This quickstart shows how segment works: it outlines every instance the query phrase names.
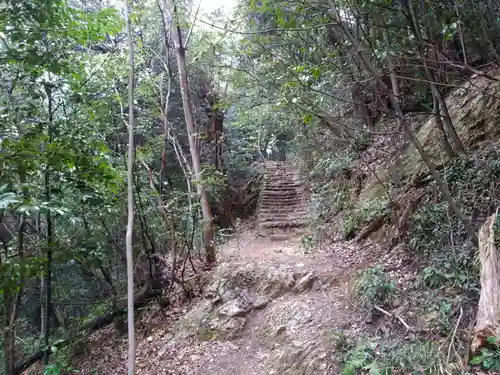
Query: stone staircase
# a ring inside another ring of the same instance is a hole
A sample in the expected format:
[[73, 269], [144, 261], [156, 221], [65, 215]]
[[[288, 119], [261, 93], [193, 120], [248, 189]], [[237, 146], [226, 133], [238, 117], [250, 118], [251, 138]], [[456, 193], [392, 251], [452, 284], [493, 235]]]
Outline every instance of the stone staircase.
[[265, 165], [266, 172], [265, 172], [263, 188], [260, 195], [258, 209], [258, 223], [259, 229], [283, 229], [299, 228], [307, 226], [309, 217], [307, 196], [304, 185], [301, 179], [299, 170], [295, 167], [285, 162], [274, 162], [268, 161]]

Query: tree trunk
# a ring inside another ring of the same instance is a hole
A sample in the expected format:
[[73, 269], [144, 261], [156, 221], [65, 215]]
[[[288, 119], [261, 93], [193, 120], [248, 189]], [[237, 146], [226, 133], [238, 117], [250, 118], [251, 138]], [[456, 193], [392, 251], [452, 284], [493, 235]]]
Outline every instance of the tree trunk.
[[[16, 324], [21, 304], [22, 295], [24, 291], [25, 277], [25, 273], [24, 269], [25, 265], [24, 240], [24, 233], [26, 224], [25, 215], [21, 216], [18, 235], [18, 248], [20, 268], [20, 272], [19, 287], [15, 293], [12, 293], [12, 290], [4, 290], [4, 313], [6, 325], [3, 336], [4, 342], [4, 357], [6, 375], [15, 375], [15, 340]], [[21, 174], [20, 180], [23, 184], [25, 181], [24, 176]]]
[[448, 139], [447, 133], [446, 132], [444, 128], [440, 112], [440, 107], [438, 99], [433, 94], [433, 114], [436, 124], [442, 135], [442, 139], [443, 147], [444, 148], [447, 155], [451, 158], [452, 158], [456, 155], [455, 154]]
[[10, 319], [7, 318], [11, 315], [12, 307], [12, 298], [10, 290], [5, 290], [3, 297], [4, 298], [3, 305], [4, 309], [3, 314], [5, 317], [5, 326], [3, 330], [3, 339], [4, 361], [4, 366], [6, 375], [14, 375], [15, 356], [14, 358], [15, 351], [14, 328], [10, 323]]
[[[444, 122], [456, 147], [461, 153], [465, 153], [465, 149], [461, 141], [451, 120], [445, 100], [442, 92], [438, 87], [436, 83], [436, 77], [433, 71], [429, 68], [423, 46], [424, 41], [423, 40], [419, 22], [418, 21], [413, 6], [412, 1], [407, 1], [406, 3], [411, 17], [412, 25], [417, 44], [417, 48], [425, 70], [426, 77], [430, 84], [433, 100], [437, 100], [443, 115]], [[435, 56], [434, 52], [432, 55]]]
[[182, 43], [182, 35], [178, 20], [177, 9], [175, 3], [170, 1], [174, 22], [174, 28], [172, 36], [177, 57], [181, 94], [188, 136], [193, 169], [196, 178], [197, 194], [200, 200], [203, 218], [203, 237], [207, 263], [212, 265], [216, 260], [213, 230], [213, 220], [207, 192], [202, 177], [202, 173], [198, 141], [192, 103], [189, 87], [185, 49]]
[[479, 258], [481, 266], [481, 288], [473, 339], [471, 347], [473, 353], [483, 346], [487, 344], [488, 337], [500, 337], [500, 261], [498, 252], [495, 246], [494, 226], [497, 216], [497, 212], [489, 217], [481, 228], [479, 234]]
[[130, 15], [129, 14], [129, 8], [130, 4], [128, 0], [125, 5], [126, 25], [128, 37], [129, 71], [129, 79], [128, 96], [129, 101], [128, 152], [127, 167], [128, 215], [126, 235], [127, 282], [127, 305], [128, 337], [128, 375], [135, 375], [135, 370], [136, 349], [135, 338], [134, 315], [134, 270], [133, 247], [134, 200], [133, 190], [134, 180], [133, 182], [134, 146], [134, 89], [135, 83], [134, 54]]
[[[51, 288], [52, 284], [52, 258], [53, 236], [53, 222], [50, 210], [47, 210], [46, 217], [46, 247], [45, 251], [46, 261], [46, 267], [44, 275], [42, 277], [41, 289], [43, 302], [42, 304], [42, 323], [41, 332], [45, 348], [48, 348], [50, 344], [50, 323], [51, 297], [52, 292]], [[44, 86], [48, 101], [48, 127], [47, 131], [48, 135], [48, 144], [50, 145], [53, 140], [53, 103], [51, 82], [50, 81]], [[45, 168], [44, 178], [45, 198], [47, 202], [50, 202], [51, 198], [50, 166], [47, 164]], [[44, 365], [48, 366], [49, 362], [50, 352], [46, 350], [44, 358]]]
[[398, 100], [399, 94], [399, 86], [392, 66], [390, 66], [391, 72], [391, 81], [394, 92], [384, 83], [380, 75], [376, 70], [372, 63], [366, 58], [363, 52], [362, 46], [357, 43], [346, 26], [343, 23], [336, 5], [334, 1], [330, 1], [334, 12], [335, 20], [339, 25], [341, 30], [345, 37], [356, 49], [364, 67], [370, 75], [376, 79], [381, 87], [388, 95], [390, 101], [396, 113], [398, 126], [402, 127], [411, 142], [419, 153], [422, 159], [428, 168], [447, 202], [452, 210], [463, 223], [472, 242], [477, 246], [478, 242], [477, 234], [475, 232], [468, 217], [464, 215], [461, 209], [449, 192], [443, 179], [434, 164], [410, 126], [403, 114]]

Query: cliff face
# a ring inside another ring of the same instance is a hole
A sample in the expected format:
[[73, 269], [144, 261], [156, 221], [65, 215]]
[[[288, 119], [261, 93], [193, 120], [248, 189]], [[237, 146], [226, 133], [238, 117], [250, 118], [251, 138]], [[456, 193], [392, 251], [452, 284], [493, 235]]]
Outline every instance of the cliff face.
[[[468, 152], [474, 152], [485, 142], [498, 140], [500, 136], [500, 69], [488, 71], [487, 76], [474, 75], [465, 84], [454, 90], [447, 96], [446, 101], [451, 118], [456, 130]], [[411, 144], [395, 152], [394, 158], [387, 164], [376, 168], [376, 174], [369, 176], [359, 196], [359, 202], [365, 202], [381, 196], [381, 194], [397, 174], [398, 179], [405, 179], [411, 183], [419, 177], [428, 174], [428, 170], [417, 151]], [[433, 117], [429, 117], [419, 129], [417, 133], [418, 138], [432, 158], [435, 164], [440, 167], [450, 160], [441, 147], [441, 137]]]

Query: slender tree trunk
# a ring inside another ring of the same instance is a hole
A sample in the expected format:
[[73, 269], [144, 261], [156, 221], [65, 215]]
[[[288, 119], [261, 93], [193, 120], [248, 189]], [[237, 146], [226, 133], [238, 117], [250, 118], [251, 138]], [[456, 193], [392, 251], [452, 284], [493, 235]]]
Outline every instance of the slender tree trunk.
[[182, 33], [177, 19], [178, 15], [175, 3], [172, 0], [171, 5], [174, 21], [173, 40], [176, 51], [177, 57], [180, 85], [187, 130], [194, 174], [196, 179], [197, 193], [200, 200], [203, 218], [203, 237], [207, 263], [212, 265], [216, 260], [213, 230], [213, 219], [206, 189], [202, 179], [202, 173], [198, 141], [194, 116], [189, 87], [185, 49], [182, 43]]
[[433, 95], [433, 114], [436, 124], [442, 135], [442, 139], [443, 147], [444, 148], [447, 155], [451, 158], [452, 158], [456, 155], [455, 154], [449, 141], [447, 134], [443, 125], [440, 109], [439, 101], [436, 96]]
[[[53, 236], [53, 222], [50, 210], [47, 210], [45, 219], [46, 221], [46, 255], [46, 267], [42, 282], [42, 295], [43, 303], [41, 304], [42, 308], [42, 334], [44, 347], [49, 349], [50, 343], [50, 323], [52, 271], [52, 258]], [[44, 85], [48, 100], [48, 140], [49, 146], [53, 139], [53, 109], [52, 84], [50, 81]], [[48, 203], [51, 199], [50, 178], [50, 168], [47, 164], [45, 171], [44, 181], [45, 193], [45, 198]], [[45, 366], [48, 366], [50, 357], [50, 350], [45, 350], [44, 355], [43, 362]]]
[[[16, 361], [15, 354], [15, 339], [16, 325], [21, 305], [21, 301], [25, 283], [25, 262], [24, 239], [24, 235], [26, 224], [25, 216], [21, 215], [18, 232], [18, 256], [20, 268], [19, 279], [19, 287], [14, 294], [12, 288], [7, 288], [4, 292], [4, 316], [5, 326], [3, 334], [4, 358], [5, 371], [6, 375], [15, 375], [15, 365]], [[19, 173], [19, 179], [21, 184], [26, 184], [26, 178], [24, 170], [21, 166]], [[23, 195], [26, 200], [28, 197], [27, 188], [23, 187]], [[0, 265], [2, 260], [0, 256]]]
[[127, 297], [128, 341], [128, 375], [135, 375], [136, 346], [135, 339], [134, 312], [134, 270], [133, 247], [134, 200], [133, 188], [134, 188], [133, 174], [134, 156], [134, 89], [135, 83], [134, 54], [130, 15], [129, 10], [130, 2], [126, 1], [125, 7], [126, 21], [126, 25], [128, 37], [129, 69], [129, 78], [128, 97], [129, 101], [128, 152], [127, 169], [128, 215], [126, 235], [127, 282]]
[[[443, 147], [447, 155], [452, 159], [455, 155], [453, 149], [449, 141], [447, 134], [443, 125], [442, 118], [440, 112], [440, 102], [437, 95], [436, 96], [434, 90], [432, 95], [433, 101], [433, 114], [437, 127], [440, 131], [442, 135], [442, 139]], [[394, 65], [392, 61], [390, 61], [391, 57], [388, 57], [389, 61], [391, 74], [391, 85], [394, 85], [395, 72], [393, 67]], [[387, 44], [390, 45], [390, 39], [387, 30], [383, 31], [384, 38]], [[426, 66], [426, 62], [424, 60], [423, 64]], [[398, 94], [396, 98], [399, 102]], [[431, 85], [435, 85], [432, 82]]]
[[444, 96], [441, 90], [438, 89], [436, 84], [434, 82], [434, 90], [439, 102], [441, 108], [442, 114], [442, 118], [443, 118], [455, 146], [460, 153], [466, 153], [465, 148], [452, 122]]
[[436, 77], [433, 71], [429, 68], [424, 49], [423, 47], [424, 43], [420, 27], [413, 7], [412, 0], [407, 0], [406, 2], [412, 21], [412, 26], [416, 40], [418, 50], [424, 69], [427, 79], [430, 83], [433, 99], [437, 99], [441, 110], [443, 114], [443, 119], [445, 124], [456, 147], [461, 153], [465, 153], [465, 149], [461, 141], [451, 120], [444, 96], [442, 92], [438, 87], [436, 83]]
[[4, 308], [5, 324], [3, 335], [4, 363], [5, 371], [6, 375], [14, 375], [15, 357], [15, 324], [17, 319], [17, 315], [14, 320], [10, 317], [14, 317], [15, 305], [14, 300], [14, 296], [11, 289], [5, 290], [3, 295], [4, 299], [3, 304]]
[[362, 46], [358, 44], [347, 27], [343, 23], [335, 2], [332, 0], [330, 2], [334, 12], [335, 20], [339, 25], [341, 30], [345, 37], [357, 50], [364, 67], [370, 75], [376, 79], [380, 86], [388, 95], [390, 101], [396, 113], [398, 126], [401, 126], [408, 137], [419, 153], [422, 159], [428, 168], [447, 202], [452, 210], [463, 223], [472, 242], [477, 246], [478, 242], [478, 237], [471, 224], [470, 220], [463, 212], [449, 192], [443, 179], [431, 159], [414, 133], [403, 114], [397, 98], [399, 97], [399, 86], [392, 66], [390, 66], [391, 72], [391, 82], [393, 86], [394, 94], [383, 81], [380, 75], [376, 70], [372, 63], [367, 59], [363, 53]]

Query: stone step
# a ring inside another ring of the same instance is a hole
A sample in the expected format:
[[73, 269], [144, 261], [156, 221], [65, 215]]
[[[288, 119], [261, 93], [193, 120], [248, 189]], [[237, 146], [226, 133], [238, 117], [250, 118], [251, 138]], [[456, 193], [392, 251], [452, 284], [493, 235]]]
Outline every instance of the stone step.
[[299, 217], [310, 216], [310, 213], [306, 211], [298, 211], [288, 212], [282, 211], [280, 212], [268, 210], [257, 215], [257, 218], [274, 218], [281, 217], [279, 218], [286, 217], [297, 216]]
[[263, 181], [265, 182], [262, 184], [264, 187], [269, 186], [280, 186], [299, 187], [303, 185], [304, 185], [301, 181], [287, 180], [271, 180], [267, 181]]
[[276, 197], [272, 198], [266, 197], [261, 197], [260, 202], [260, 203], [263, 208], [268, 207], [280, 207], [285, 205], [288, 206], [298, 206], [302, 201], [303, 200], [297, 197]]
[[[262, 213], [266, 214], [271, 213], [280, 213], [295, 212], [300, 210], [300, 212], [308, 212], [308, 211], [304, 209], [302, 205], [296, 204], [263, 204], [262, 206], [261, 204], [262, 212]], [[259, 209], [259, 216], [261, 211]]]
[[308, 208], [304, 203], [303, 205], [283, 206], [273, 207], [275, 206], [262, 206], [259, 210], [259, 215], [263, 214], [282, 213], [304, 212], [307, 213], [309, 212]]
[[302, 189], [300, 187], [288, 186], [277, 186], [273, 187], [264, 188], [262, 191], [263, 192], [268, 192], [272, 194], [274, 193], [285, 192], [289, 192], [300, 193]]
[[302, 209], [301, 210], [293, 209], [293, 211], [289, 211], [281, 210], [283, 211], [278, 211], [275, 209], [267, 208], [260, 212], [259, 211], [258, 217], [286, 217], [297, 216], [301, 217], [308, 216], [310, 215], [309, 211]]
[[267, 197], [271, 198], [278, 197], [286, 196], [290, 197], [295, 196], [293, 197], [303, 198], [303, 194], [299, 191], [293, 190], [284, 190], [286, 191], [278, 190], [267, 190], [261, 192], [261, 197]]
[[258, 221], [260, 222], [267, 221], [271, 221], [275, 220], [279, 221], [286, 220], [307, 219], [310, 215], [306, 212], [301, 212], [299, 213], [280, 213], [266, 214], [262, 214], [258, 215]]
[[275, 219], [281, 220], [281, 219], [285, 220], [289, 220], [302, 219], [307, 217], [308, 216], [307, 212], [293, 212], [289, 213], [283, 212], [277, 213], [279, 212], [273, 212], [275, 213], [263, 215], [265, 214], [263, 214], [259, 215], [259, 221], [271, 221]]
[[291, 193], [273, 194], [269, 194], [265, 192], [264, 191], [261, 195], [261, 199], [272, 200], [277, 199], [275, 200], [285, 199], [298, 201], [302, 201], [303, 196], [300, 194], [295, 193], [297, 192]]
[[260, 197], [257, 220], [258, 219], [258, 227], [272, 232], [277, 231], [296, 230], [292, 228], [300, 228], [308, 225], [310, 215], [307, 200], [304, 194], [304, 185], [301, 175], [300, 170], [294, 166], [285, 162], [274, 162], [268, 161], [265, 165], [266, 170], [263, 182], [263, 189]]
[[262, 192], [269, 191], [293, 191], [300, 192], [304, 191], [304, 189], [303, 185], [295, 184], [286, 185], [276, 184], [272, 184], [274, 185], [263, 186], [262, 191]]
[[297, 227], [302, 227], [307, 225], [308, 224], [307, 220], [298, 220], [294, 221], [283, 221], [263, 222], [258, 224], [259, 227], [264, 228], [276, 228]]
[[297, 171], [293, 171], [289, 170], [288, 171], [280, 170], [271, 171], [267, 170], [265, 176], [266, 177], [273, 177], [280, 176], [284, 178], [291, 178], [300, 177], [301, 175], [301, 173]]
[[260, 201], [263, 202], [277, 202], [290, 201], [299, 203], [307, 200], [300, 194], [291, 194], [293, 193], [285, 194], [272, 194], [262, 193], [260, 197]]
[[300, 186], [304, 185], [302, 181], [298, 180], [291, 180], [275, 179], [272, 179], [268, 180], [264, 180], [263, 185], [264, 186], [272, 185], [273, 186]]
[[262, 190], [263, 192], [268, 191], [293, 191], [302, 192], [304, 189], [302, 185], [295, 184], [293, 185], [285, 185], [273, 184], [275, 185], [264, 186]]
[[263, 189], [267, 188], [272, 189], [281, 189], [286, 188], [290, 189], [294, 188], [296, 189], [300, 189], [304, 184], [300, 182], [296, 182], [292, 181], [293, 182], [281, 181], [272, 181], [268, 182], [264, 182], [262, 185]]
[[264, 177], [264, 181], [298, 181], [302, 180], [302, 177], [299, 175], [285, 175], [281, 173], [278, 173], [274, 175], [269, 175], [269, 174]]
[[310, 215], [308, 211], [301, 211], [285, 212], [281, 211], [281, 212], [276, 211], [272, 212], [268, 211], [266, 212], [259, 213], [258, 218], [268, 218], [289, 217], [307, 217]]

